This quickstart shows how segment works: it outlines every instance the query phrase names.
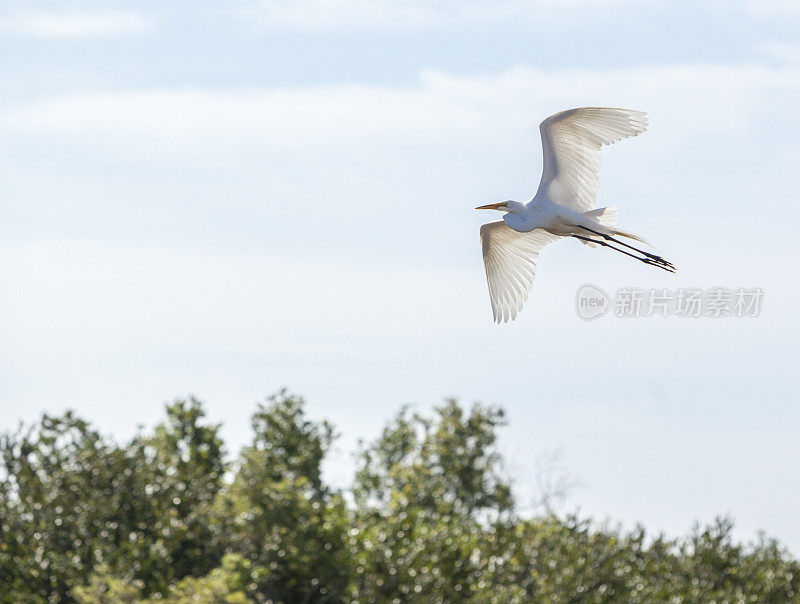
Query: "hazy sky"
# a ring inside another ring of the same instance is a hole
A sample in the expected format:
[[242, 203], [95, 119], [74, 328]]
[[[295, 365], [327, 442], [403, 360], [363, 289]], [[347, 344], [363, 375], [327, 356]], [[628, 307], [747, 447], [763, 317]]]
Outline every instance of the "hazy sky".
[[[800, 155], [800, 5], [794, 0], [505, 0], [500, 2], [365, 0], [197, 2], [4, 2], [0, 10], [0, 430], [71, 407], [120, 439], [161, 418], [163, 402], [193, 393], [205, 401], [234, 448], [249, 437], [248, 417], [258, 400], [284, 386], [307, 397], [313, 417], [329, 417], [344, 435], [328, 470], [332, 481], [345, 482], [356, 438], [371, 438], [402, 403], [434, 404], [449, 396], [504, 405], [511, 419], [502, 443], [522, 499], [528, 495], [537, 456], [560, 448], [564, 464], [581, 483], [566, 507], [675, 534], [718, 513], [732, 513], [746, 538], [763, 528], [800, 552], [800, 461], [798, 387], [797, 175]], [[530, 198], [539, 182], [541, 155], [537, 123], [555, 111], [584, 104], [647, 109], [652, 119], [649, 133], [605, 150], [600, 205], [619, 204], [622, 227], [647, 237], [680, 268], [676, 277], [609, 252], [564, 240], [544, 250], [532, 298], [514, 324], [493, 325], [478, 241], [479, 224], [499, 216], [472, 209], [481, 202]], [[764, 310], [758, 319], [604, 318], [585, 323], [575, 313], [575, 292], [587, 282], [613, 293], [618, 288], [761, 287]]]

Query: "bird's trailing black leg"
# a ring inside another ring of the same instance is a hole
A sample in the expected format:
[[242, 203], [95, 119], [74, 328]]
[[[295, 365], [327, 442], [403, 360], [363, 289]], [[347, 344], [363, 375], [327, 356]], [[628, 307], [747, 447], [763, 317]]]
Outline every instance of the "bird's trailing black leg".
[[674, 265], [662, 257], [628, 244], [610, 235], [596, 231], [588, 227], [577, 225], [578, 227], [596, 235], [602, 237], [606, 240], [611, 241], [632, 250], [636, 251], [653, 260], [654, 262], [668, 266], [674, 269]]
[[580, 228], [596, 235], [608, 241], [611, 241], [642, 254], [658, 265], [662, 265], [671, 269], [671, 272], [675, 272], [676, 268], [673, 264], [662, 257], [640, 249], [619, 240], [610, 235], [605, 234], [584, 226], [576, 225]]
[[646, 264], [660, 268], [666, 271], [674, 273], [676, 269], [671, 264], [667, 265], [660, 263], [649, 257], [641, 257], [627, 251], [614, 246], [604, 239], [596, 239], [579, 235], [573, 234], [570, 236], [581, 240], [598, 244], [604, 246], [638, 260]]

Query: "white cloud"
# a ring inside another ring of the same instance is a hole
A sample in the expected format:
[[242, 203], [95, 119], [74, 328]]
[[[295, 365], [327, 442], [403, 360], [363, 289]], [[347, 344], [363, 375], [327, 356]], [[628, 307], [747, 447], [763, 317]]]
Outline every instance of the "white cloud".
[[122, 10], [72, 11], [56, 10], [23, 10], [0, 13], [0, 35], [30, 36], [47, 39], [67, 39], [113, 35], [145, 33], [153, 29], [153, 23], [140, 14], [132, 11]]
[[479, 118], [466, 106], [458, 106], [446, 98], [437, 97], [428, 87], [400, 88], [344, 85], [340, 86], [232, 91], [162, 90], [147, 92], [78, 95], [35, 104], [16, 113], [4, 122], [11, 128], [67, 134], [102, 132], [133, 137], [190, 141], [215, 139], [220, 143], [249, 140], [300, 148], [319, 142], [332, 145], [402, 133], [409, 137], [425, 137], [462, 124], [475, 122]]
[[463, 77], [425, 71], [418, 84], [404, 87], [343, 85], [222, 91], [189, 89], [79, 95], [41, 101], [0, 114], [0, 129], [13, 133], [45, 136], [50, 140], [62, 137], [133, 151], [146, 149], [148, 153], [217, 154], [239, 148], [286, 149], [351, 148], [367, 141], [379, 143], [394, 140], [460, 145], [467, 138], [497, 145], [528, 141], [541, 118], [567, 106], [592, 105], [631, 106], [652, 112], [654, 129], [666, 122], [680, 127], [663, 135], [684, 138], [694, 129], [728, 132], [763, 123], [765, 108], [785, 105], [800, 92], [800, 66], [768, 67], [754, 64], [731, 66], [698, 65], [642, 67], [634, 69], [545, 71], [521, 67], [490, 76]]
[[574, 15], [576, 9], [609, 15], [609, 9], [614, 9], [653, 4], [659, 0], [538, 0], [534, 2], [526, 0], [499, 0], [495, 2], [485, 2], [473, 0], [442, 0], [435, 2], [420, 0], [256, 0], [243, 11], [249, 23], [263, 29], [289, 29], [311, 31], [387, 29], [392, 30], [447, 27], [515, 20], [533, 21], [549, 17]]
[[800, 15], [800, 4], [795, 0], [677, 0], [499, 0], [493, 3], [476, 0], [442, 0], [435, 2], [420, 0], [256, 0], [245, 5], [240, 14], [250, 26], [263, 30], [290, 30], [310, 32], [380, 30], [416, 30], [430, 28], [448, 28], [495, 23], [514, 23], [541, 24], [546, 21], [558, 20], [561, 26], [572, 27], [576, 25], [596, 27], [603, 21], [618, 20], [626, 11], [659, 7], [669, 11], [681, 5], [695, 12], [703, 3], [719, 14], [754, 16], [763, 19], [778, 19]]
[[800, 43], [781, 42], [775, 41], [768, 41], [757, 46], [757, 50], [763, 54], [776, 60], [776, 61], [795, 64], [800, 64]]
[[[795, 0], [740, 0], [741, 7], [748, 13], [754, 16], [764, 19], [780, 19], [790, 17], [796, 17], [800, 16], [800, 3]], [[720, 8], [726, 3], [717, 1]]]
[[[4, 243], [0, 250], [8, 261], [0, 271], [5, 283], [16, 284], [4, 292], [4, 311], [21, 319], [8, 327], [22, 341], [25, 335], [35, 332], [48, 339], [71, 338], [88, 341], [109, 337], [134, 340], [155, 346], [164, 339], [192, 338], [199, 329], [210, 342], [235, 338], [238, 345], [246, 346], [293, 335], [323, 338], [358, 333], [368, 321], [371, 335], [402, 337], [416, 326], [435, 317], [439, 329], [457, 329], [467, 314], [484, 311], [483, 281], [471, 278], [476, 272], [461, 269], [378, 267], [365, 263], [349, 265], [319, 257], [308, 259], [288, 254], [262, 254], [238, 250], [163, 247], [155, 248], [56, 240], [45, 243]], [[392, 322], [379, 321], [388, 308], [392, 310]], [[428, 297], [442, 301], [442, 305], [430, 306]], [[464, 299], [464, 288], [472, 295]], [[394, 285], [404, 283], [401, 291]]]
[[[645, 140], [618, 146], [605, 155], [606, 162], [621, 161], [624, 169], [603, 171], [601, 198], [610, 201], [647, 194], [651, 203], [624, 209], [624, 224], [635, 225], [638, 211], [654, 214], [643, 234], [656, 242], [679, 236], [687, 240], [707, 236], [701, 221], [715, 219], [732, 204], [763, 197], [785, 206], [793, 185], [789, 176], [800, 135], [800, 125], [780, 117], [793, 114], [800, 91], [800, 67], [686, 65], [597, 71], [516, 69], [485, 77], [462, 77], [427, 71], [417, 84], [406, 86], [322, 86], [225, 91], [183, 90], [78, 95], [42, 101], [0, 112], [0, 136], [8, 143], [0, 161], [0, 173], [16, 210], [37, 222], [59, 210], [68, 222], [81, 215], [67, 209], [72, 203], [101, 216], [109, 202], [123, 214], [114, 223], [144, 224], [139, 207], [167, 203], [177, 214], [161, 218], [183, 233], [179, 217], [185, 213], [196, 221], [238, 229], [222, 209], [234, 197], [252, 220], [242, 227], [275, 230], [261, 246], [300, 245], [274, 224], [296, 220], [297, 210], [304, 212], [301, 249], [316, 252], [330, 246], [345, 255], [371, 247], [390, 255], [403, 242], [400, 228], [383, 235], [373, 224], [405, 224], [417, 246], [402, 253], [407, 261], [435, 253], [438, 236], [453, 245], [462, 245], [460, 229], [437, 232], [436, 220], [452, 220], [450, 204], [490, 200], [496, 195], [520, 200], [534, 193], [540, 172], [538, 124], [547, 115], [570, 106], [595, 105], [639, 108], [651, 112], [651, 128]], [[696, 220], [678, 234], [666, 234], [660, 205], [677, 198], [682, 211], [691, 211]], [[340, 242], [328, 226], [345, 212], [352, 212], [358, 235]], [[61, 200], [46, 210], [36, 210], [28, 199]], [[205, 199], [199, 215], [192, 199]], [[471, 216], [457, 215], [466, 230]], [[789, 220], [770, 228], [789, 229]], [[464, 257], [472, 251], [465, 242]]]

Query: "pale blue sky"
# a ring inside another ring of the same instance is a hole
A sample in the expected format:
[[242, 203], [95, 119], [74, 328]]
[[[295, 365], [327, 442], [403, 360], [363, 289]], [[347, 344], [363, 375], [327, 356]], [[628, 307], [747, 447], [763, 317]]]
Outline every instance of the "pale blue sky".
[[[796, 504], [800, 499], [796, 351], [798, 338], [796, 252], [800, 85], [800, 9], [794, 0], [729, 1], [601, 0], [471, 2], [263, 1], [220, 3], [2, 3], [0, 16], [0, 303], [0, 428], [71, 407], [119, 438], [159, 419], [163, 402], [192, 392], [205, 401], [234, 448], [249, 436], [248, 418], [257, 400], [285, 385], [307, 397], [313, 416], [330, 418], [344, 434], [328, 474], [344, 483], [356, 438], [371, 438], [402, 403], [432, 404], [449, 395], [504, 405], [511, 419], [502, 444], [524, 500], [537, 456], [555, 448], [582, 485], [567, 503], [590, 514], [677, 533], [718, 513], [733, 513], [745, 538], [763, 528], [800, 551]], [[681, 269], [676, 277], [574, 242], [560, 242], [543, 252], [533, 296], [515, 324], [492, 325], [477, 235], [479, 224], [495, 216], [471, 209], [480, 202], [530, 198], [541, 174], [537, 122], [555, 111], [578, 105], [609, 105], [648, 110], [652, 127], [647, 134], [605, 152], [599, 201], [619, 205], [622, 227], [646, 236]], [[765, 293], [763, 316], [751, 320], [657, 318], [582, 322], [575, 313], [574, 294], [586, 282], [612, 292], [619, 287], [762, 287]]]

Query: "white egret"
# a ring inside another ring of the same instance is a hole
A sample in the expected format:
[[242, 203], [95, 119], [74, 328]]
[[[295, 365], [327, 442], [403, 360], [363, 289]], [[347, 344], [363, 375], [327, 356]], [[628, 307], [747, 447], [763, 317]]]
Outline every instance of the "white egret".
[[623, 109], [585, 107], [560, 112], [544, 120], [540, 126], [543, 149], [543, 173], [536, 195], [527, 204], [511, 200], [480, 206], [475, 209], [494, 209], [506, 212], [501, 221], [484, 224], [480, 230], [484, 261], [494, 320], [499, 323], [515, 319], [527, 298], [534, 279], [538, 254], [545, 245], [563, 237], [573, 237], [590, 246], [605, 246], [648, 264], [675, 273], [675, 266], [659, 256], [623, 242], [617, 237], [622, 237], [648, 243], [642, 238], [617, 228], [617, 208], [613, 207], [595, 209], [601, 159], [601, 147], [642, 133], [647, 129], [648, 120], [645, 112]]

